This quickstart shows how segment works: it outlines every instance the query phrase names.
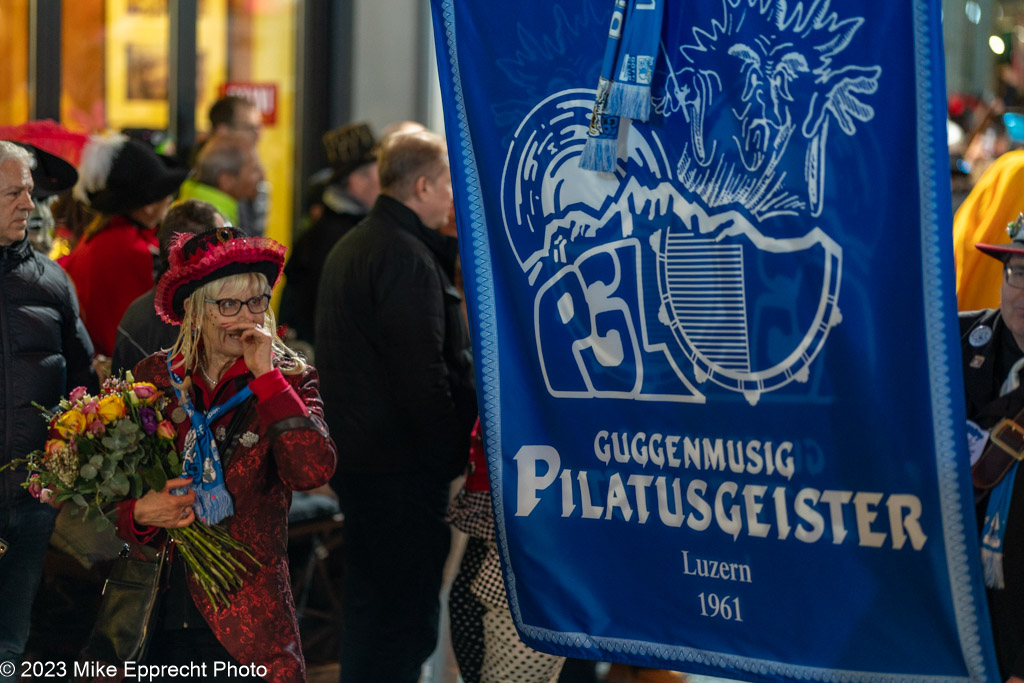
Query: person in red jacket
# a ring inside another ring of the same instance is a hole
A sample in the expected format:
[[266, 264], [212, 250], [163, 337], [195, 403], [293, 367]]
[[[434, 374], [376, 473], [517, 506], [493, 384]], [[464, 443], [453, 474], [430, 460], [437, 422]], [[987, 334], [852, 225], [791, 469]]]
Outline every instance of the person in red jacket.
[[188, 169], [171, 158], [158, 155], [145, 144], [122, 135], [93, 136], [84, 148], [79, 166], [79, 180], [74, 190], [75, 197], [101, 214], [88, 227], [73, 251], [59, 261], [74, 282], [81, 307], [81, 316], [98, 354], [109, 357], [113, 351], [117, 326], [127, 308], [134, 300], [152, 287], [157, 251], [156, 228], [168, 210], [172, 197], [187, 176]]
[[164, 529], [185, 527], [199, 518], [210, 524], [220, 523], [233, 537], [249, 545], [260, 564], [245, 576], [243, 585], [230, 595], [231, 606], [216, 609], [200, 586], [185, 572], [181, 558], [173, 559], [170, 582], [146, 659], [149, 664], [174, 664], [232, 662], [260, 667], [256, 672], [268, 680], [283, 683], [305, 680], [305, 669], [288, 572], [287, 543], [288, 512], [293, 490], [308, 490], [326, 483], [335, 469], [336, 451], [324, 421], [317, 372], [284, 346], [277, 336], [269, 295], [283, 268], [285, 247], [268, 238], [245, 237], [238, 229], [218, 228], [195, 235], [178, 235], [172, 243], [168, 270], [158, 282], [154, 307], [165, 321], [182, 326], [174, 348], [151, 355], [135, 366], [134, 379], [152, 383], [174, 399], [168, 411], [177, 431], [177, 444], [184, 463], [184, 477], [119, 506], [118, 533], [128, 541], [159, 544], [167, 538]]

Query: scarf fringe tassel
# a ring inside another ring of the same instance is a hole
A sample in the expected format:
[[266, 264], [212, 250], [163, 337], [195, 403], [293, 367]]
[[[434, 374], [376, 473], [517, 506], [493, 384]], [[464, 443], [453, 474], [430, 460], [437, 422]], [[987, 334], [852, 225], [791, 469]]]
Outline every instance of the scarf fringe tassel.
[[1005, 583], [1003, 569], [1003, 554], [982, 547], [981, 554], [983, 569], [984, 581], [987, 588], [998, 589], [1005, 589]]
[[580, 167], [585, 170], [611, 173], [615, 170], [618, 150], [617, 138], [587, 137], [580, 160]]
[[233, 503], [231, 497], [222, 485], [208, 490], [201, 484], [196, 489], [196, 496], [195, 507], [200, 520], [209, 525], [214, 525], [233, 514]]
[[614, 82], [611, 87], [607, 107], [607, 113], [639, 121], [645, 121], [649, 119], [651, 102], [650, 87], [643, 85]]

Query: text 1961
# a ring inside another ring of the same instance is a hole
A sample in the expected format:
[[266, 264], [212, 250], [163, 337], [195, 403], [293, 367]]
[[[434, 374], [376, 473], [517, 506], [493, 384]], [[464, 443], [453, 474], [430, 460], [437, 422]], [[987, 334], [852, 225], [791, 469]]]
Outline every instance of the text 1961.
[[700, 602], [701, 616], [713, 618], [717, 617], [732, 621], [742, 622], [739, 597], [727, 596], [720, 596], [714, 593], [706, 593], [702, 592], [698, 596]]

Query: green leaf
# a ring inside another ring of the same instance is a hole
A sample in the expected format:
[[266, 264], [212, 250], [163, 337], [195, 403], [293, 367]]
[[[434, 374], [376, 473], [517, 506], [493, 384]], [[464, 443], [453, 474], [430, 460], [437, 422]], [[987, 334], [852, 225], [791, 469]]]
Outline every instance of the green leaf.
[[71, 497], [71, 499], [77, 506], [82, 507], [86, 507], [87, 503], [84, 497], [79, 493], [74, 493]]
[[127, 496], [130, 489], [130, 484], [124, 473], [120, 472], [116, 472], [111, 478], [109, 483], [110, 485], [118, 496]]
[[102, 468], [105, 458], [101, 455], [94, 455], [88, 459], [90, 465], [97, 469]]
[[92, 480], [96, 478], [98, 474], [97, 468], [91, 464], [86, 464], [81, 467], [79, 474], [82, 479], [87, 480]]
[[93, 442], [87, 439], [82, 439], [77, 442], [78, 451], [81, 456], [87, 458], [91, 456], [95, 453], [95, 448]]
[[166, 474], [158, 461], [142, 470], [147, 484], [152, 490], [160, 491], [164, 488], [167, 478]]

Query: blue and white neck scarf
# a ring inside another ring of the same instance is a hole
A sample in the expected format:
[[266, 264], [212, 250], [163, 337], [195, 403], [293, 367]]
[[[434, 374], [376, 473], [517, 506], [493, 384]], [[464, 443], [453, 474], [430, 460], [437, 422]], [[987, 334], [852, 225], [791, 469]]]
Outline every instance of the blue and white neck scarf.
[[[233, 501], [225, 486], [219, 453], [210, 425], [220, 416], [236, 407], [252, 395], [251, 389], [247, 386], [223, 403], [212, 407], [205, 413], [194, 408], [188, 393], [173, 387], [179, 404], [185, 411], [191, 422], [191, 427], [186, 436], [182, 457], [183, 465], [183, 476], [190, 476], [192, 480], [191, 488], [197, 493], [193, 508], [199, 520], [208, 525], [216, 524], [233, 514]], [[175, 383], [180, 384], [184, 380], [172, 370], [172, 358], [167, 359], [168, 371]]]
[[[1006, 524], [1008, 518], [1014, 483], [1019, 463], [1015, 461], [1008, 472], [991, 491], [987, 505], [981, 538], [981, 551], [984, 579], [986, 587], [996, 589], [1005, 589], [1003, 566], [1003, 549]], [[1000, 395], [1003, 396], [1016, 389], [1020, 383], [1019, 374], [1024, 365], [1024, 358], [1020, 358], [1011, 368], [1001, 388]]]

